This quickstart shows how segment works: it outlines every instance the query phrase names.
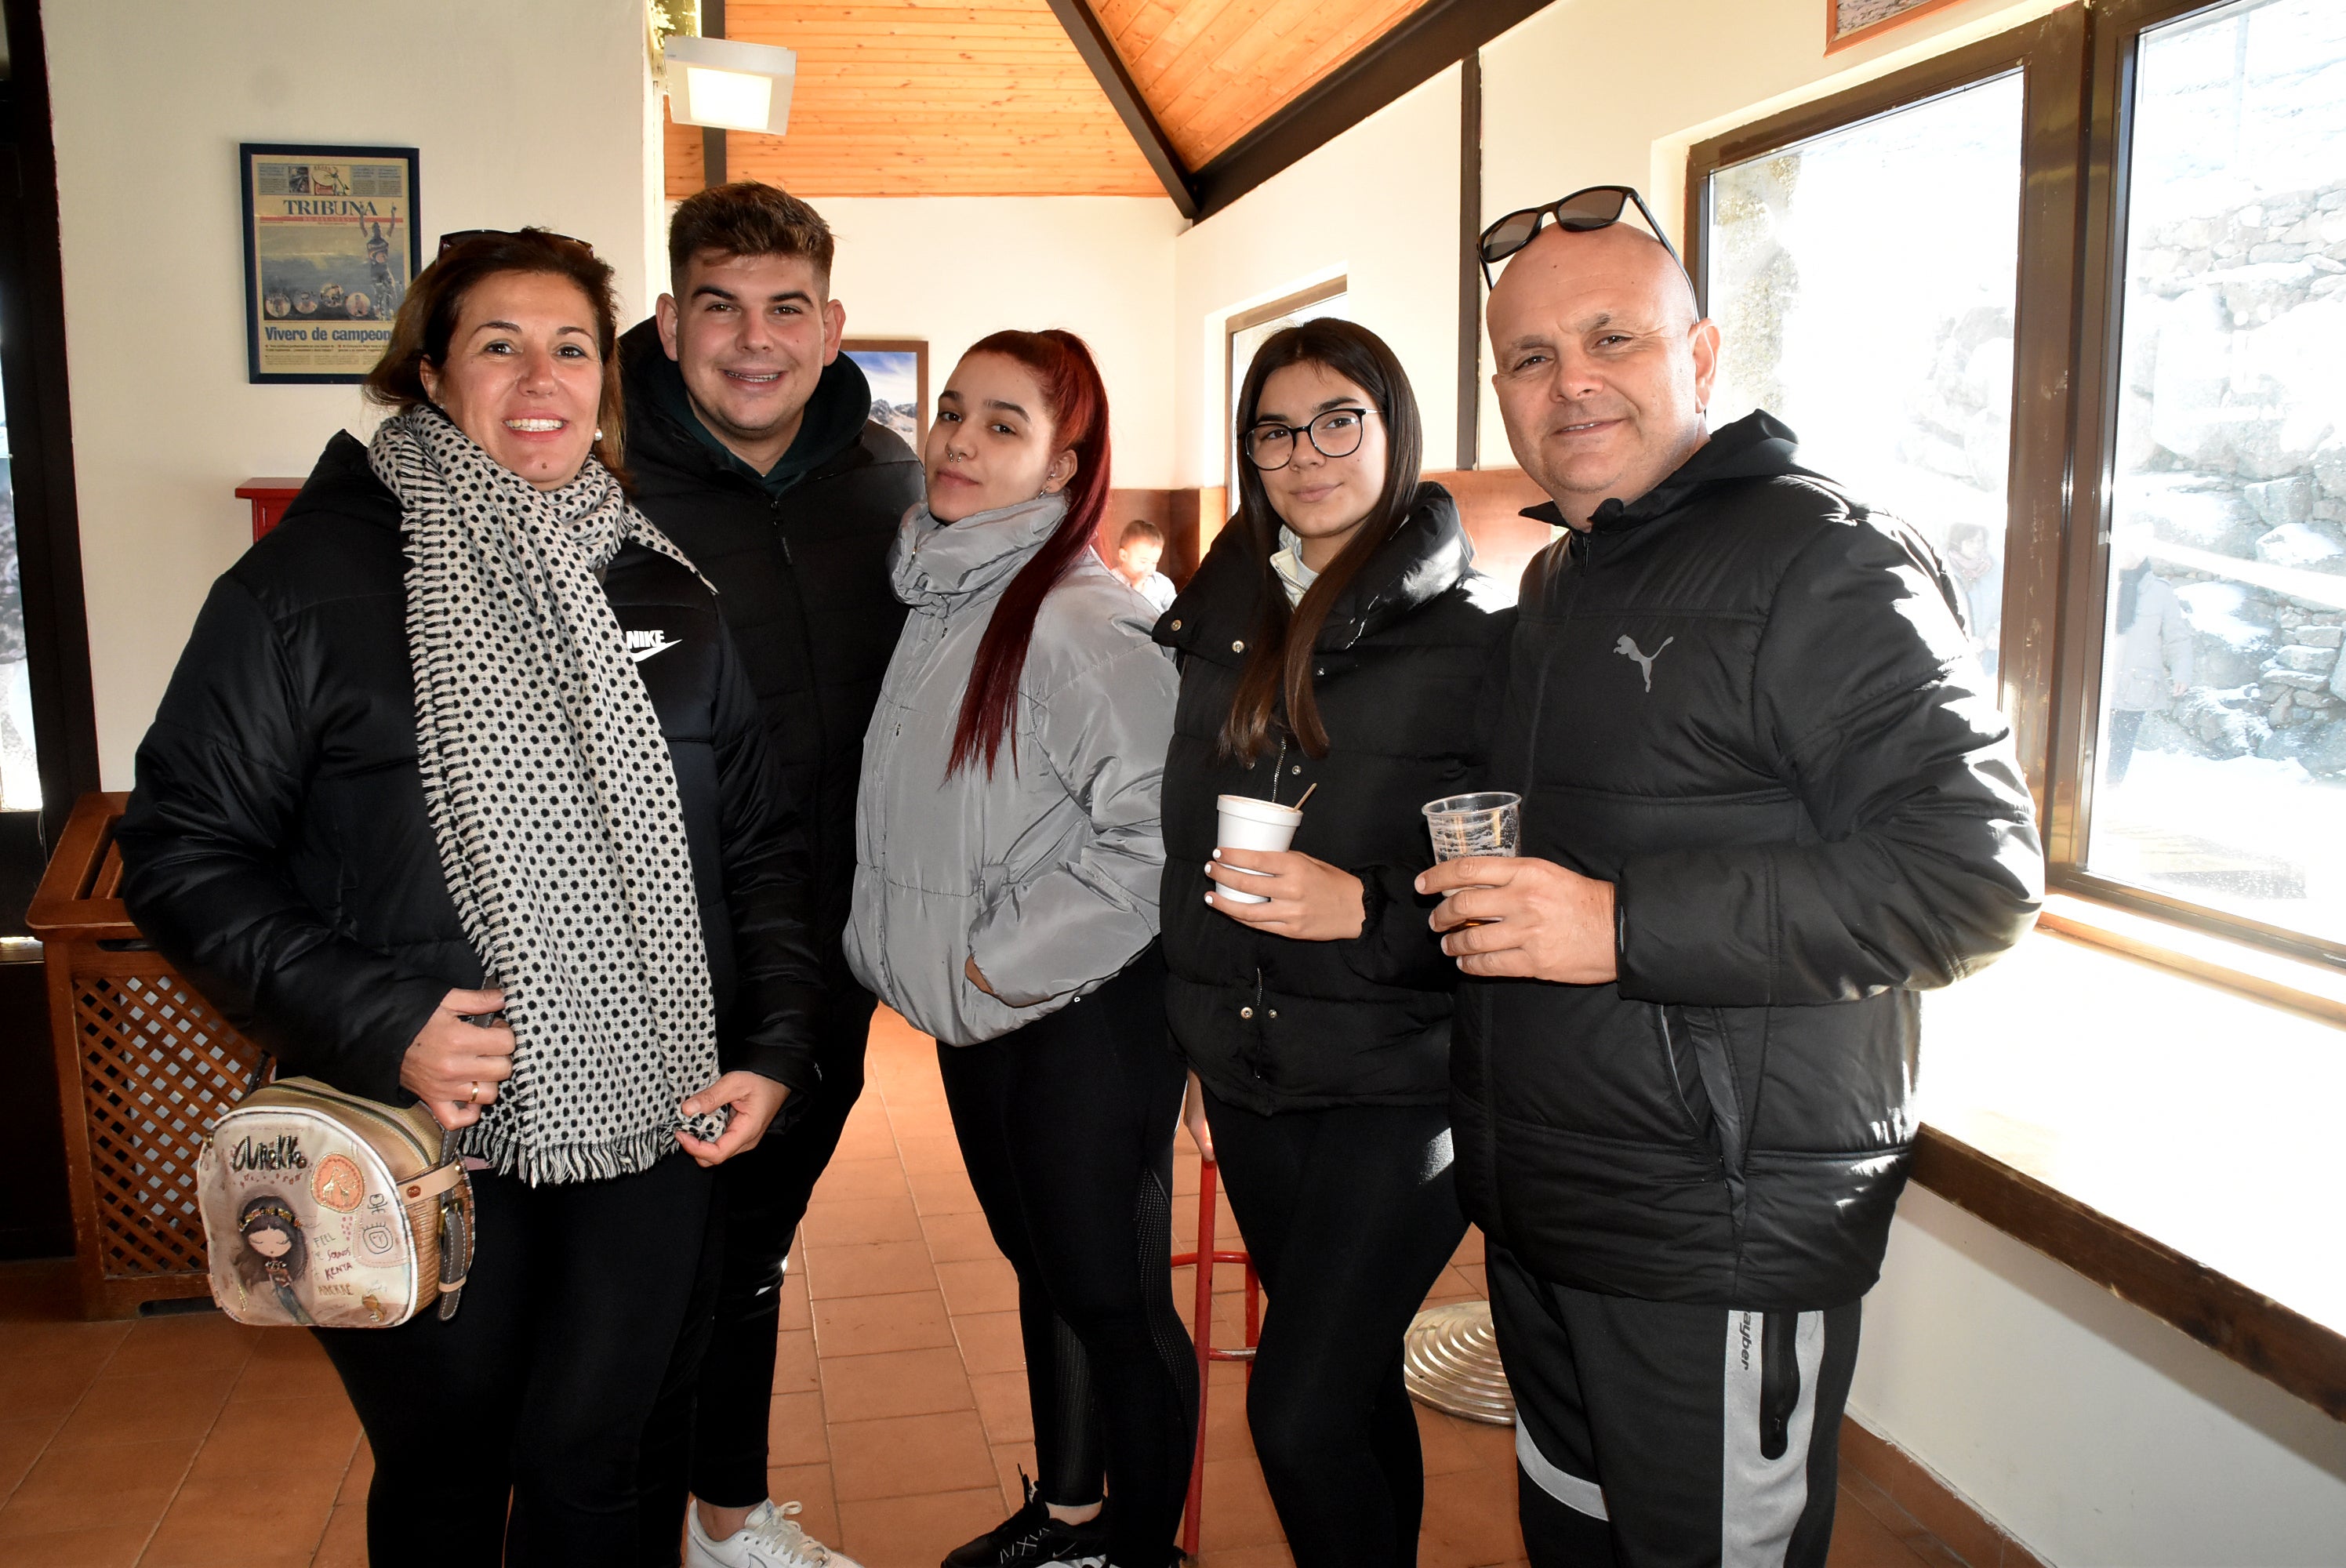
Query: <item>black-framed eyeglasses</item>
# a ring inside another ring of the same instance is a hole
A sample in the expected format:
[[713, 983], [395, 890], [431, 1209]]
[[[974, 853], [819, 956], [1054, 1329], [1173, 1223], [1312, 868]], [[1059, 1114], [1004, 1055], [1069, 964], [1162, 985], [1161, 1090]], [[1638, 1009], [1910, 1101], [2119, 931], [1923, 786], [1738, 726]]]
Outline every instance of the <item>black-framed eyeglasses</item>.
[[1627, 186], [1608, 185], [1586, 188], [1546, 205], [1513, 211], [1484, 229], [1477, 248], [1487, 286], [1493, 284], [1492, 266], [1525, 248], [1550, 219], [1569, 231], [1585, 232], [1609, 227], [1621, 221], [1626, 209], [1633, 203], [1651, 233], [1685, 271], [1684, 263], [1637, 190]]
[[474, 239], [484, 238], [518, 238], [526, 232], [577, 248], [591, 258], [595, 253], [591, 244], [580, 239], [543, 229], [526, 230], [509, 230], [491, 229], [474, 229], [445, 233], [440, 237], [435, 256], [444, 256], [451, 249]]
[[1249, 463], [1260, 471], [1281, 470], [1294, 459], [1296, 436], [1304, 435], [1322, 456], [1333, 459], [1352, 455], [1362, 443], [1366, 418], [1378, 411], [1359, 407], [1343, 407], [1324, 412], [1304, 425], [1290, 425], [1272, 421], [1260, 422], [1245, 431], [1239, 445]]

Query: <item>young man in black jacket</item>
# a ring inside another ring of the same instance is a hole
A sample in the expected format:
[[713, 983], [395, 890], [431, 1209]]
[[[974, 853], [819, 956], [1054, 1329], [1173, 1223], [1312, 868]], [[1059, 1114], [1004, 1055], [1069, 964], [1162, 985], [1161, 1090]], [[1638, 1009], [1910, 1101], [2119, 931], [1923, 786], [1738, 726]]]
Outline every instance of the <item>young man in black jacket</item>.
[[1572, 530], [1528, 569], [1493, 738], [1492, 785], [1524, 794], [1523, 859], [1450, 861], [1419, 881], [1447, 899], [1433, 918], [1464, 974], [1452, 1060], [1458, 1192], [1488, 1238], [1492, 1306], [1518, 1412], [1519, 1505], [1535, 1564], [1821, 1564], [1831, 1538], [1838, 1426], [1855, 1362], [1860, 1298], [1876, 1279], [1910, 1158], [1920, 991], [1962, 978], [2010, 947], [2029, 926], [2041, 894], [2041, 850], [2009, 734], [1960, 624], [1959, 592], [1919, 535], [1795, 463], [1793, 433], [1762, 412], [1709, 433], [1703, 420], [1720, 347], [1672, 252], [1633, 228], [1545, 229], [1509, 261], [1488, 303], [1497, 388], [1515, 454], [1553, 500], [1533, 513]]
[[862, 1085], [864, 1044], [875, 1002], [849, 974], [841, 951], [853, 865], [855, 796], [863, 734], [904, 613], [889, 585], [885, 560], [902, 513], [923, 494], [920, 465], [904, 442], [871, 420], [872, 392], [861, 370], [840, 351], [845, 311], [829, 293], [833, 237], [814, 209], [772, 186], [741, 181], [699, 192], [680, 204], [669, 229], [672, 292], [621, 343], [627, 413], [627, 456], [638, 503], [711, 581], [767, 723], [784, 789], [799, 803], [813, 854], [825, 986], [817, 1051], [821, 1077], [790, 1131], [726, 1167], [719, 1189], [725, 1247], [713, 1332], [700, 1365], [688, 1481], [694, 1496], [687, 1554], [696, 1568], [777, 1568], [825, 1559], [766, 1498], [767, 1435], [782, 1273], [792, 1237]]

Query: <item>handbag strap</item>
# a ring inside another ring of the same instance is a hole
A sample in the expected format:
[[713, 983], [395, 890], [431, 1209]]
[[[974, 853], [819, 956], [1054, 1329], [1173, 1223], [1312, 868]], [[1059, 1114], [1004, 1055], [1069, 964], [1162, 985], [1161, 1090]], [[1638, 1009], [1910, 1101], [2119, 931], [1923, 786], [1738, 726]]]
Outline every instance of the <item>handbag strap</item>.
[[462, 1161], [452, 1159], [415, 1177], [400, 1183], [403, 1198], [412, 1201], [437, 1196], [456, 1186], [465, 1177]]

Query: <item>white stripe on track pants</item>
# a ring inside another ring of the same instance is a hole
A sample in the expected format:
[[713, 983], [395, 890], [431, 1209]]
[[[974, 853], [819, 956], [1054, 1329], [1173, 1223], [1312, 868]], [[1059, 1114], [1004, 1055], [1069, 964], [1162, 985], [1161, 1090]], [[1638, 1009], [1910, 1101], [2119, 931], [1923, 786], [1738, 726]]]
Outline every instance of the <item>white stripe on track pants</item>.
[[1861, 1308], [1854, 1302], [1826, 1310], [1769, 1312], [1632, 1299], [1571, 1288], [1534, 1277], [1504, 1248], [1491, 1247], [1487, 1270], [1499, 1342], [1517, 1405], [1520, 1508], [1527, 1553], [1535, 1568], [1822, 1568], [1831, 1539], [1836, 1483], [1838, 1431], [1855, 1363]]

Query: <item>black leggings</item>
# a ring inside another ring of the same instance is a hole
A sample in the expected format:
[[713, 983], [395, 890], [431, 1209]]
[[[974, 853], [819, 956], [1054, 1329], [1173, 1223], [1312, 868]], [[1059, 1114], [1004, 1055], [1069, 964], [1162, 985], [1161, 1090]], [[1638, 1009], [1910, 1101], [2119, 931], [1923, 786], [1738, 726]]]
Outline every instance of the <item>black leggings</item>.
[[1256, 1451], [1297, 1568], [1407, 1568], [1415, 1563], [1424, 1488], [1418, 1428], [1402, 1377], [1403, 1332], [1465, 1233], [1452, 1169], [1448, 1106], [1361, 1106], [1259, 1115], [1206, 1095], [1214, 1149], [1240, 1231], [1270, 1299], [1249, 1390], [1248, 1415]]
[[1186, 1077], [1163, 1023], [1163, 960], [1154, 945], [1094, 994], [1000, 1038], [974, 1046], [939, 1046], [941, 1071], [964, 1164], [996, 1245], [1015, 1268], [1043, 1499], [1076, 1506], [1100, 1499], [1104, 1461], [1115, 1568], [1161, 1568], [1169, 1559], [1188, 1480], [1198, 1392], [1192, 1347], [1173, 1305], [1169, 1266], [1171, 1143]]
[[681, 1331], [713, 1274], [704, 1255], [713, 1174], [678, 1152], [638, 1176], [532, 1188], [516, 1178], [474, 1172], [479, 1250], [455, 1318], [443, 1322], [433, 1310], [393, 1330], [315, 1329], [362, 1421], [375, 1459], [367, 1514], [370, 1561], [482, 1568], [634, 1563], [638, 1554], [638, 1461], [646, 1422], [661, 1393]]

